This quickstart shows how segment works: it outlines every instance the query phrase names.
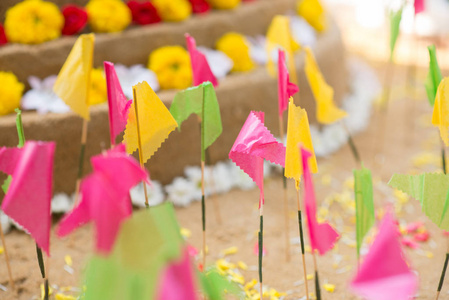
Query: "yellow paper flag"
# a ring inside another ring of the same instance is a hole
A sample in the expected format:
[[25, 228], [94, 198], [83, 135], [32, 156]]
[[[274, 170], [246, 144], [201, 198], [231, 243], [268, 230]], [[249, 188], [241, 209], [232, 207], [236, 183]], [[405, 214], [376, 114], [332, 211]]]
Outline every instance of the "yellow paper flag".
[[267, 43], [266, 47], [268, 60], [267, 67], [269, 72], [271, 76], [276, 76], [277, 72], [277, 69], [272, 59], [273, 50], [281, 47], [287, 54], [287, 58], [289, 73], [292, 77], [292, 82], [298, 85], [295, 66], [293, 52], [301, 47], [294, 41], [291, 32], [288, 17], [279, 15], [276, 15], [273, 19], [268, 29], [267, 36]]
[[286, 144], [285, 171], [285, 177], [295, 179], [297, 188], [298, 188], [302, 173], [302, 164], [299, 146], [302, 146], [311, 152], [312, 156], [310, 158], [310, 165], [312, 173], [317, 173], [318, 170], [317, 165], [316, 158], [313, 147], [309, 125], [307, 114], [306, 110], [294, 105], [292, 96], [289, 103], [288, 112], [287, 139]]
[[325, 31], [328, 25], [327, 23], [327, 19], [325, 11], [322, 5], [319, 0], [300, 0], [297, 5], [297, 13], [309, 23], [313, 28], [319, 32]]
[[89, 113], [88, 96], [90, 84], [90, 76], [92, 68], [95, 34], [82, 34], [76, 41], [66, 61], [62, 67], [53, 88], [53, 90], [72, 110], [83, 118], [89, 121]]
[[332, 88], [325, 81], [322, 75], [316, 62], [313, 54], [310, 48], [306, 46], [305, 51], [306, 51], [305, 64], [305, 73], [315, 99], [317, 104], [317, 118], [320, 123], [326, 124], [330, 124], [335, 122], [345, 117], [348, 114], [343, 110], [339, 109], [333, 102], [333, 96], [334, 92]]
[[436, 96], [434, 104], [432, 119], [432, 124], [439, 127], [440, 135], [446, 146], [449, 146], [449, 131], [448, 133], [449, 127], [449, 77], [445, 77], [440, 83], [438, 87]]
[[148, 83], [144, 81], [132, 87], [135, 89], [135, 98], [129, 112], [128, 119], [125, 131], [124, 138], [127, 153], [132, 154], [138, 147], [138, 131], [136, 119], [136, 102], [138, 113], [139, 127], [142, 150], [141, 156], [144, 163], [153, 155], [169, 135], [178, 125], [167, 108], [152, 89]]

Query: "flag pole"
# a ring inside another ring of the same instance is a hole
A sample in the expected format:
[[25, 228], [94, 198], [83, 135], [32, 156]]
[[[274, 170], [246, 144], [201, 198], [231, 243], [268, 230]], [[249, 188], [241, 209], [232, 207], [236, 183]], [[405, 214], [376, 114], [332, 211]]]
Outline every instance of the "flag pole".
[[[141, 141], [140, 128], [139, 120], [138, 115], [138, 106], [137, 101], [136, 90], [134, 86], [133, 87], [133, 100], [135, 112], [136, 120], [137, 136], [138, 140], [139, 160], [141, 168], [144, 168], [143, 157]], [[148, 210], [149, 206], [146, 183], [144, 181], [143, 183], [145, 198], [145, 206]]]
[[317, 269], [316, 256], [315, 251], [316, 250], [312, 249], [313, 259], [315, 274], [315, 288], [316, 298], [317, 300], [321, 300], [321, 293], [319, 281], [318, 268]]
[[299, 230], [301, 246], [302, 259], [303, 263], [304, 279], [306, 291], [306, 299], [309, 300], [309, 295], [308, 286], [307, 275], [305, 257], [304, 237], [302, 223], [302, 216], [300, 202], [299, 181], [296, 181], [296, 192], [297, 198], [298, 216]]
[[206, 258], [206, 227], [205, 206], [205, 197], [204, 178], [204, 174], [205, 162], [202, 158], [201, 163], [201, 191], [202, 195], [201, 199], [202, 215], [202, 229], [203, 243], [202, 247], [203, 249], [202, 258], [203, 270], [205, 270]]
[[[219, 204], [216, 197], [216, 183], [213, 176], [213, 170], [214, 169], [210, 168], [209, 177], [210, 175], [210, 181], [211, 191], [210, 198], [212, 198], [213, 202], [215, 217], [217, 221], [217, 223], [221, 225], [222, 224], [222, 220], [220, 211]], [[210, 160], [210, 154], [209, 149], [208, 147], [205, 151], [205, 161], [206, 165], [211, 165]]]
[[4, 250], [6, 263], [8, 271], [9, 281], [10, 284], [12, 289], [15, 290], [15, 286], [14, 281], [12, 276], [12, 272], [11, 270], [9, 257], [7, 249], [3, 232], [1, 221], [0, 222], [0, 236], [3, 247]]
[[258, 260], [259, 274], [259, 278], [260, 288], [259, 286], [260, 292], [260, 299], [262, 300], [263, 298], [263, 282], [262, 271], [263, 251], [263, 203], [262, 194], [261, 195], [260, 194], [259, 205], [260, 227], [258, 235]]
[[357, 164], [361, 167], [361, 160], [359, 152], [354, 142], [351, 134], [349, 130], [344, 122], [341, 123], [348, 137], [348, 145], [349, 145], [353, 156]]
[[84, 159], [85, 155], [85, 151], [87, 139], [88, 121], [87, 119], [83, 119], [83, 121], [81, 139], [80, 153], [79, 160], [78, 171], [76, 183], [75, 194], [75, 205], [77, 204], [79, 200], [79, 196], [80, 184], [83, 173]]
[[[283, 168], [282, 176], [283, 180], [283, 199], [285, 226], [284, 230], [285, 234], [285, 241], [286, 261], [289, 262], [290, 260], [290, 244], [289, 223], [289, 216], [288, 201], [287, 182], [287, 178], [284, 176], [285, 172], [285, 168]], [[283, 117], [281, 114], [279, 117], [279, 126], [281, 142], [283, 143], [284, 139], [284, 132]]]

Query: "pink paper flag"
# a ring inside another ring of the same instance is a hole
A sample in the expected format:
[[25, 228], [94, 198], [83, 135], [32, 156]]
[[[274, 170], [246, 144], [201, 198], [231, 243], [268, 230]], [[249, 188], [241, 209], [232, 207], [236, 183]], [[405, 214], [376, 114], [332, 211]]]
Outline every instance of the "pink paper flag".
[[38, 246], [44, 250], [49, 257], [49, 253], [51, 218], [51, 206], [53, 175], [53, 167], [55, 144], [54, 142], [45, 142], [27, 141], [23, 148], [8, 148], [4, 147], [0, 148], [0, 170], [8, 174], [12, 175], [12, 181], [6, 194], [1, 207], [4, 212], [16, 222], [27, 230], [35, 240]]
[[106, 78], [107, 89], [108, 99], [109, 115], [110, 135], [111, 144], [115, 144], [115, 140], [118, 135], [125, 129], [128, 117], [129, 108], [132, 104], [132, 100], [128, 100], [124, 93], [122, 89], [115, 70], [114, 65], [110, 62], [104, 61], [104, 67]]
[[387, 213], [384, 217], [379, 227], [379, 232], [376, 238], [358, 271], [357, 275], [352, 281], [350, 285], [354, 292], [364, 298], [370, 300], [380, 299], [387, 300], [402, 300], [411, 299], [416, 292], [418, 283], [416, 275], [409, 268], [402, 252], [399, 237], [400, 235], [397, 226], [391, 213]]
[[279, 143], [264, 125], [264, 113], [251, 111], [238, 136], [229, 154], [229, 158], [246, 173], [250, 176], [260, 189], [260, 205], [264, 203], [263, 190], [263, 159], [265, 159], [282, 166], [285, 166], [285, 148], [283, 144]]
[[414, 11], [415, 15], [420, 13], [424, 11], [425, 9], [425, 1], [423, 0], [414, 0]]
[[285, 52], [279, 49], [278, 52], [278, 97], [279, 115], [282, 115], [285, 110], [286, 110], [288, 106], [288, 102], [289, 98], [299, 91], [299, 88], [293, 83], [289, 82], [289, 75], [288, 70], [286, 66], [285, 59]]
[[159, 290], [157, 300], [194, 300], [198, 299], [196, 291], [194, 272], [187, 248], [183, 252], [182, 258], [180, 262], [173, 262], [163, 271], [162, 278], [159, 284]]
[[195, 39], [186, 33], [185, 36], [186, 38], [187, 48], [190, 56], [193, 75], [193, 85], [197, 86], [205, 82], [210, 81], [214, 87], [218, 87], [218, 82], [216, 78], [212, 72], [210, 67], [204, 54], [197, 50], [196, 45]]
[[312, 250], [317, 250], [321, 256], [331, 249], [332, 249], [335, 243], [339, 239], [339, 234], [335, 231], [331, 225], [326, 222], [324, 223], [318, 223], [316, 219], [316, 202], [313, 183], [308, 161], [311, 156], [310, 152], [301, 147], [301, 154], [303, 167], [304, 187], [304, 199], [306, 211], [310, 242], [311, 244]]
[[143, 180], [147, 180], [147, 172], [131, 157], [126, 155], [124, 146], [121, 144], [114, 149], [109, 151], [105, 154], [96, 156], [92, 158], [92, 162], [94, 173], [86, 177], [81, 184], [81, 201], [70, 213], [66, 215], [59, 225], [57, 231], [57, 235], [61, 237], [66, 235], [75, 229], [90, 221], [94, 221], [96, 228], [96, 248], [99, 253], [108, 254], [113, 246], [122, 222], [130, 216], [132, 212], [131, 202], [129, 196], [129, 190], [138, 183]]

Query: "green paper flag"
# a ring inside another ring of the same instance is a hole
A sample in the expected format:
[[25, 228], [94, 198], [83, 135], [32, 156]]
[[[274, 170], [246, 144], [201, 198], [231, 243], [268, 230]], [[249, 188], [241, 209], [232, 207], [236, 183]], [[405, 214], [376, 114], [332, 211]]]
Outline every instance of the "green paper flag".
[[397, 39], [399, 35], [399, 28], [402, 16], [403, 7], [400, 8], [400, 9], [394, 12], [392, 10], [390, 13], [390, 61], [393, 61], [393, 56], [396, 43]]
[[429, 64], [429, 72], [428, 72], [425, 84], [427, 95], [430, 105], [433, 106], [435, 101], [436, 96], [438, 87], [443, 78], [437, 59], [436, 54], [436, 50], [435, 45], [430, 45], [432, 46], [428, 46], [429, 56], [430, 59]]
[[203, 291], [207, 295], [209, 300], [224, 300], [223, 295], [226, 291], [226, 293], [231, 293], [237, 295], [242, 292], [240, 288], [230, 281], [225, 277], [219, 274], [215, 268], [200, 274], [200, 280]]
[[115, 300], [154, 299], [161, 272], [168, 262], [178, 259], [181, 255], [181, 250], [183, 242], [175, 216], [173, 207], [170, 203], [166, 203], [148, 210], [143, 210], [136, 213], [129, 219], [123, 223], [113, 251], [109, 257], [95, 255], [90, 261], [87, 268], [85, 279], [86, 286], [85, 299], [90, 300], [104, 299]]
[[425, 173], [418, 175], [412, 175], [394, 174], [390, 180], [388, 185], [399, 190], [420, 201], [422, 207], [422, 211], [440, 228], [447, 231], [449, 230], [449, 215], [446, 213], [449, 205], [448, 201], [449, 181], [449, 174], [437, 173]]
[[373, 195], [373, 191], [372, 178], [370, 170], [363, 167], [362, 166], [362, 170], [353, 170], [354, 176], [354, 187], [356, 210], [356, 237], [357, 259], [360, 255], [360, 249], [364, 238], [366, 234], [373, 225], [375, 221], [375, 217]]
[[205, 161], [205, 149], [207, 148], [219, 137], [222, 132], [222, 125], [219, 106], [213, 85], [209, 82], [205, 82], [197, 86], [192, 87], [177, 93], [170, 108], [170, 112], [178, 124], [180, 131], [181, 123], [187, 119], [190, 115], [194, 113], [201, 117], [201, 157], [202, 161]]

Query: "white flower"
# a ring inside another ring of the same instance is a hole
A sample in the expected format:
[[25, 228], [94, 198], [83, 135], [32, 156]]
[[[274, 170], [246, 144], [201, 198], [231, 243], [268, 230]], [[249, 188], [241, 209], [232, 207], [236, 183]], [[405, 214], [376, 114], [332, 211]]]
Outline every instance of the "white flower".
[[129, 99], [133, 98], [132, 86], [140, 82], [145, 81], [148, 83], [155, 92], [159, 90], [159, 83], [157, 77], [154, 72], [146, 68], [142, 65], [138, 64], [130, 67], [129, 68], [121, 64], [116, 64], [115, 69], [121, 85], [124, 93]]
[[0, 220], [2, 227], [3, 233], [8, 233], [11, 228], [11, 222], [8, 216], [5, 214], [0, 209]]
[[[265, 65], [268, 61], [267, 57], [266, 48], [266, 40], [265, 36], [259, 35], [255, 37], [247, 36], [246, 37], [250, 44], [250, 55], [253, 61], [254, 60], [257, 64], [261, 65]], [[277, 49], [275, 52], [275, 56], [273, 58], [275, 63], [276, 61], [277, 63]]]
[[233, 66], [233, 62], [227, 55], [220, 51], [200, 46], [196, 48], [207, 57], [206, 59], [210, 66], [211, 70], [215, 77], [220, 78], [224, 78], [231, 70]]
[[[146, 184], [148, 200], [149, 206], [155, 206], [163, 202], [164, 198], [164, 194], [162, 186], [158, 181], [151, 181], [151, 185]], [[139, 207], [145, 207], [145, 195], [144, 190], [143, 183], [140, 183], [134, 187], [130, 191], [131, 198], [133, 205]]]
[[52, 213], [65, 213], [71, 210], [73, 206], [74, 202], [73, 198], [68, 196], [67, 194], [61, 193], [57, 193], [53, 198], [51, 202], [51, 209]]
[[186, 206], [193, 201], [196, 190], [196, 186], [190, 181], [182, 177], [176, 177], [173, 182], [165, 187], [165, 191], [167, 192], [168, 196], [168, 201], [172, 202], [174, 205], [181, 206]]
[[242, 170], [231, 161], [229, 163], [231, 171], [231, 176], [234, 181], [234, 186], [244, 190], [249, 190], [255, 187], [256, 185], [254, 181]]
[[223, 162], [218, 162], [216, 165], [211, 168], [212, 170], [212, 176], [213, 180], [211, 188], [212, 192], [219, 193], [225, 193], [231, 190], [233, 187], [234, 182], [232, 176], [229, 165]]
[[316, 32], [313, 27], [310, 26], [307, 21], [300, 17], [295, 15], [289, 16], [290, 22], [290, 27], [293, 39], [297, 43], [302, 46], [307, 46], [312, 47], [315, 45], [317, 38]]
[[65, 113], [70, 111], [70, 109], [53, 91], [53, 86], [55, 82], [57, 77], [53, 75], [46, 78], [41, 81], [40, 79], [34, 76], [29, 76], [28, 81], [32, 89], [25, 93], [21, 100], [21, 105], [23, 109], [30, 110], [37, 110], [38, 113], [42, 113], [44, 114], [48, 112], [61, 113]]
[[[202, 195], [201, 186], [201, 179], [202, 175], [201, 172], [201, 168], [197, 166], [187, 166], [184, 171], [188, 181], [189, 180], [193, 184], [195, 188], [195, 192], [193, 196], [194, 201], [195, 200], [201, 200]], [[205, 165], [204, 176], [205, 194], [206, 196], [210, 195], [211, 191], [211, 186], [210, 167]]]

